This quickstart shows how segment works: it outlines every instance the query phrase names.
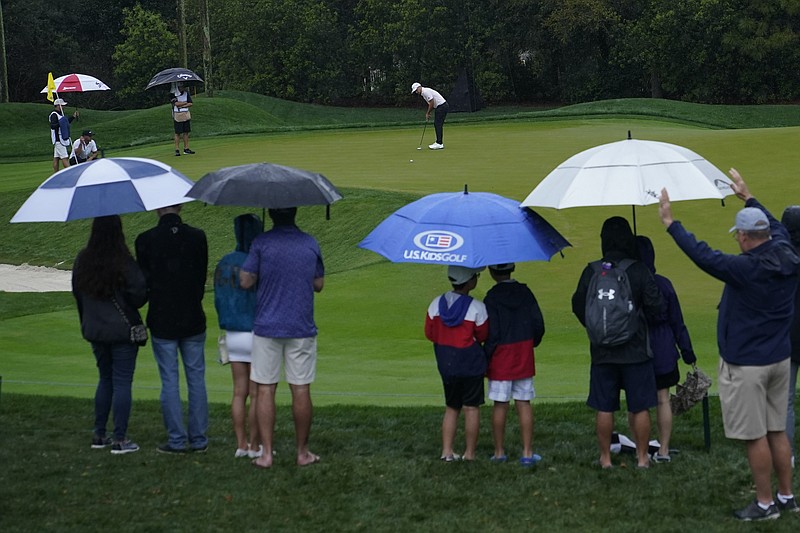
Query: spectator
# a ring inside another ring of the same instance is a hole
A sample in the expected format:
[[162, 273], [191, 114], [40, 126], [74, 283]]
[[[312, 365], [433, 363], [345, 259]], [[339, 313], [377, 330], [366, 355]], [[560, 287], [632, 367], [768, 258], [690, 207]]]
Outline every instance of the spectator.
[[[791, 452], [785, 430], [791, 347], [790, 335], [800, 259], [791, 245], [787, 231], [751, 194], [743, 179], [735, 169], [731, 169], [732, 187], [737, 197], [744, 200], [746, 207], [737, 213], [735, 226], [731, 229], [742, 253], [732, 255], [713, 250], [704, 242], [700, 242], [673, 218], [667, 189], [662, 189], [659, 212], [662, 223], [684, 253], [700, 268], [725, 284], [718, 310], [717, 337], [721, 360], [718, 369], [718, 386], [726, 437], [745, 441], [756, 494], [755, 500], [733, 515], [741, 521], [750, 521], [778, 518], [781, 510], [799, 511], [791, 489]], [[773, 468], [778, 478], [778, 491], [773, 500], [771, 477]]]
[[[111, 454], [125, 454], [139, 451], [139, 446], [127, 438], [128, 425], [132, 403], [132, 383], [139, 346], [131, 341], [131, 324], [142, 324], [138, 309], [144, 305], [147, 299], [145, 279], [127, 247], [119, 215], [94, 218], [87, 246], [77, 256], [72, 274], [72, 291], [77, 303], [83, 337], [90, 342], [97, 364], [99, 379], [95, 394], [95, 422], [91, 448], [101, 449], [111, 445]], [[112, 438], [107, 436], [106, 426], [112, 409], [115, 426]]]
[[665, 302], [665, 312], [649, 323], [649, 344], [652, 352], [658, 400], [656, 411], [660, 448], [652, 454], [652, 460], [656, 463], [670, 462], [670, 440], [673, 420], [670, 399], [670, 389], [680, 382], [680, 373], [678, 367], [678, 361], [681, 356], [685, 364], [693, 365], [697, 359], [693, 350], [687, 327], [684, 322], [681, 308], [677, 295], [670, 280], [662, 275], [656, 274], [654, 249], [649, 237], [637, 235], [636, 240], [641, 261], [649, 268]]
[[630, 427], [636, 446], [638, 468], [649, 468], [649, 443], [650, 421], [649, 409], [658, 405], [653, 364], [647, 342], [647, 320], [651, 320], [662, 311], [662, 298], [654, 279], [645, 265], [636, 259], [638, 255], [634, 236], [627, 221], [620, 217], [611, 217], [604, 222], [601, 232], [602, 259], [585, 266], [572, 299], [572, 309], [581, 324], [586, 326], [587, 297], [590, 282], [598, 269], [612, 269], [630, 263], [625, 269], [632, 293], [633, 308], [639, 310], [634, 335], [626, 342], [611, 347], [590, 342], [591, 365], [590, 376], [590, 389], [587, 405], [596, 410], [596, 431], [600, 453], [599, 465], [603, 468], [611, 468], [611, 441], [614, 425], [614, 412], [620, 409], [620, 390], [625, 389]]
[[[215, 303], [221, 332], [228, 352], [233, 381], [233, 397], [231, 407], [231, 414], [234, 430], [237, 440], [237, 447], [234, 456], [256, 458], [261, 455], [257, 425], [255, 400], [257, 388], [256, 383], [250, 380], [253, 337], [252, 331], [256, 305], [256, 292], [254, 288], [245, 291], [240, 285], [240, 271], [250, 249], [253, 239], [262, 231], [262, 220], [253, 214], [238, 215], [234, 220], [234, 231], [236, 238], [236, 249], [222, 258], [216, 266], [214, 278]], [[248, 396], [250, 400], [249, 411], [247, 407]], [[249, 438], [245, 427], [249, 425]]]
[[[161, 453], [182, 454], [189, 450], [205, 453], [208, 447], [208, 406], [206, 389], [204, 348], [206, 336], [206, 320], [202, 305], [206, 281], [208, 256], [206, 236], [203, 231], [183, 223], [180, 216], [181, 204], [156, 210], [159, 220], [157, 226], [139, 235], [135, 243], [137, 258], [146, 278], [150, 303], [146, 321], [152, 335], [152, 345], [162, 383], [161, 402], [164, 421], [169, 441], [156, 449]], [[179, 386], [180, 382], [178, 361], [179, 353], [183, 364], [188, 392], [188, 432], [184, 420]]]
[[509, 402], [513, 398], [518, 417], [522, 444], [522, 454], [519, 461], [522, 466], [533, 466], [541, 460], [541, 456], [532, 452], [534, 418], [531, 403], [535, 395], [534, 381], [535, 369], [534, 349], [541, 341], [545, 331], [544, 320], [536, 299], [528, 286], [510, 278], [515, 269], [514, 262], [489, 266], [489, 273], [497, 284], [488, 291], [484, 300], [487, 309], [489, 324], [489, 334], [485, 344], [485, 350], [489, 360], [487, 374], [488, 379], [489, 397], [494, 402], [492, 414], [492, 430], [494, 445], [494, 454], [491, 462], [507, 462], [504, 444], [505, 429]]
[[317, 342], [317, 329], [314, 319], [314, 293], [323, 291], [324, 284], [324, 267], [321, 252], [315, 238], [301, 231], [295, 224], [297, 208], [269, 209], [273, 228], [255, 238], [247, 258], [241, 269], [240, 281], [242, 288], [247, 289], [257, 285], [257, 303], [254, 327], [251, 379], [257, 383], [257, 409], [258, 429], [263, 447], [263, 454], [252, 462], [255, 467], [266, 468], [272, 467], [275, 418], [275, 394], [282, 364], [291, 393], [296, 445], [296, 465], [307, 466], [318, 462], [321, 458], [309, 450], [309, 439], [313, 416], [310, 387], [316, 376]]
[[[800, 288], [795, 293], [794, 306], [795, 310], [790, 335], [792, 347], [789, 380], [789, 395], [787, 405], [787, 414], [786, 431], [791, 449], [791, 463], [793, 468], [795, 464], [795, 428], [796, 420], [795, 413], [796, 389], [798, 373], [800, 366]], [[789, 233], [791, 242], [796, 251], [800, 250], [800, 206], [795, 205], [785, 208], [781, 221]]]
[[[453, 289], [434, 299], [428, 308], [425, 324], [425, 336], [432, 342], [439, 372], [443, 383], [446, 407], [442, 425], [442, 446], [441, 461], [475, 460], [480, 422], [479, 406], [484, 404], [484, 377], [486, 370], [486, 355], [481, 345], [487, 338], [489, 330], [488, 316], [485, 305], [469, 296], [469, 292], [476, 288], [481, 269], [476, 269], [458, 266], [448, 266], [448, 278]], [[463, 455], [454, 453], [454, 443], [459, 417], [463, 407], [464, 413], [466, 446]]]

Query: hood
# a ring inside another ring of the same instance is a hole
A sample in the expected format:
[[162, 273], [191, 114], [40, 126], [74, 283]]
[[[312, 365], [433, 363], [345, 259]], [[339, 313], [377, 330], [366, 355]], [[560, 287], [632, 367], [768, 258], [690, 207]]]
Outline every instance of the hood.
[[655, 255], [654, 248], [650, 239], [645, 236], [636, 236], [635, 239], [638, 250], [639, 258], [650, 270], [654, 275], [656, 271], [655, 264]]
[[491, 289], [493, 294], [497, 296], [492, 300], [495, 305], [514, 311], [530, 305], [530, 300], [527, 290], [523, 289], [526, 285], [521, 283], [516, 280], [500, 281]]
[[251, 214], [245, 214], [236, 217], [234, 220], [234, 231], [237, 243], [236, 250], [241, 252], [248, 253], [253, 240], [256, 236], [262, 232], [262, 221], [258, 216]]
[[794, 205], [786, 208], [783, 213], [781, 220], [781, 222], [786, 228], [790, 235], [791, 241], [794, 247], [800, 249], [800, 206]]
[[767, 271], [776, 272], [783, 276], [789, 276], [797, 274], [798, 268], [800, 264], [800, 257], [790, 243], [784, 240], [773, 240], [765, 243], [748, 252], [758, 256], [760, 263]]
[[453, 292], [449, 292], [442, 296], [439, 301], [439, 315], [443, 323], [449, 327], [454, 327], [459, 325], [463, 322], [473, 298], [466, 295], [461, 295]]
[[605, 221], [601, 230], [601, 246], [603, 257], [607, 256], [611, 252], [616, 252], [622, 255], [624, 258], [637, 259], [638, 255], [634, 236], [630, 226], [627, 220], [621, 217], [616, 216], [610, 218]]

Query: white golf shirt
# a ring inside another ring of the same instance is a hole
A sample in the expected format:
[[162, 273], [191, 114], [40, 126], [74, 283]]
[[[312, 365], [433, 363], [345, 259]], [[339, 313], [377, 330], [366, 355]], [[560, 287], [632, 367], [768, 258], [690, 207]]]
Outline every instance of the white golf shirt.
[[433, 107], [436, 108], [440, 105], [446, 102], [440, 93], [433, 89], [422, 86], [421, 95], [426, 102], [433, 100]]

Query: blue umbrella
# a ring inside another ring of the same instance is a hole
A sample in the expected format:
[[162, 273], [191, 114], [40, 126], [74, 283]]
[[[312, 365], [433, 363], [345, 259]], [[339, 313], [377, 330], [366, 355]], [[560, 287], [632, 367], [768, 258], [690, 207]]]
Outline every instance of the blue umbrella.
[[470, 193], [466, 190], [462, 193], [439, 193], [428, 195], [397, 210], [374, 229], [358, 246], [375, 252], [394, 262], [405, 262], [478, 267], [502, 263], [528, 261], [547, 261], [557, 252], [570, 245], [550, 224], [532, 210], [520, 207], [518, 202], [495, 194], [482, 192]]
[[72, 166], [55, 173], [36, 189], [16, 213], [11, 222], [32, 222], [65, 221], [151, 210], [194, 200], [185, 196], [195, 183], [170, 166], [155, 160], [140, 158], [103, 158]]

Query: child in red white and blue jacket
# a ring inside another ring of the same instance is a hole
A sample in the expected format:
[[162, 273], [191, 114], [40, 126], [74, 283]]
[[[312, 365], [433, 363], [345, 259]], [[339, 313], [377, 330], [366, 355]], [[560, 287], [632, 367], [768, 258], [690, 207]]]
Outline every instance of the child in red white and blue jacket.
[[442, 460], [448, 462], [463, 459], [452, 450], [459, 414], [464, 409], [466, 445], [463, 460], [475, 460], [479, 428], [479, 408], [484, 402], [484, 390], [483, 379], [486, 369], [486, 357], [481, 343], [485, 341], [489, 332], [488, 316], [485, 305], [468, 295], [477, 285], [480, 269], [457, 266], [449, 266], [447, 276], [454, 289], [433, 300], [428, 309], [425, 324], [425, 336], [433, 342], [438, 369], [443, 383], [446, 407], [442, 427]]

